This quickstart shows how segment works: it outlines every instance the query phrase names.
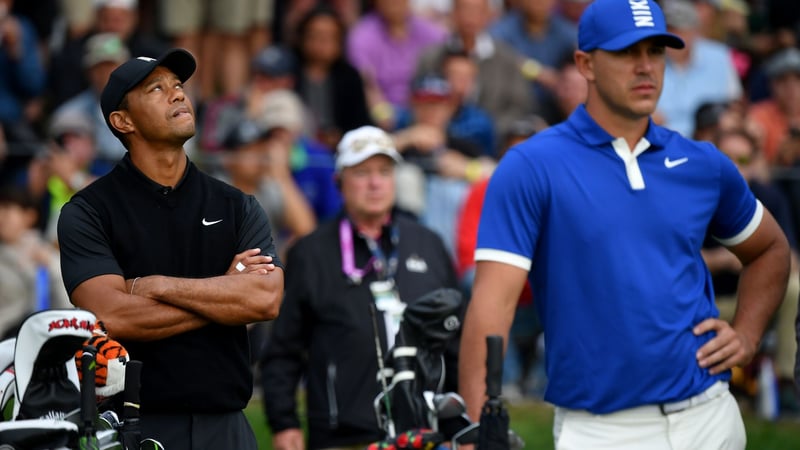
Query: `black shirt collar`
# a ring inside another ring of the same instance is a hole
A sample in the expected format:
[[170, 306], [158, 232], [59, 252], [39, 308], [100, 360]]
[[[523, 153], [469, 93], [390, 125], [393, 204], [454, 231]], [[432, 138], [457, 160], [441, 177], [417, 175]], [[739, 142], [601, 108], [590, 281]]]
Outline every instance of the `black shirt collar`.
[[189, 159], [187, 155], [185, 155], [187, 162], [186, 168], [181, 178], [174, 187], [161, 185], [148, 177], [133, 164], [128, 151], [118, 164], [123, 168], [133, 174], [149, 187], [153, 191], [162, 194], [167, 194], [174, 190], [178, 190], [183, 184], [190, 172], [196, 170], [195, 166]]

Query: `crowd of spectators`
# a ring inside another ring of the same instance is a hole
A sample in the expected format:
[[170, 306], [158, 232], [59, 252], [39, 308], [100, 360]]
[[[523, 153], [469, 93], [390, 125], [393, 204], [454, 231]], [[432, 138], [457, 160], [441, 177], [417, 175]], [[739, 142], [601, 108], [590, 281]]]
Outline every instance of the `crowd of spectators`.
[[[198, 131], [186, 148], [194, 162], [257, 197], [268, 213], [283, 253], [294, 240], [337, 214], [342, 204], [334, 178], [333, 148], [345, 132], [364, 125], [377, 125], [390, 133], [406, 162], [397, 168], [397, 205], [441, 235], [468, 290], [471, 259], [463, 244], [473, 242], [475, 223], [462, 224], [479, 209], [486, 180], [509, 143], [565, 119], [585, 96], [586, 84], [572, 62], [580, 13], [592, 0], [205, 0], [48, 0], [28, 1], [0, 0], [0, 182], [9, 189], [0, 198], [0, 211], [14, 211], [37, 237], [36, 265], [19, 248], [17, 237], [0, 236], [0, 269], [0, 336], [11, 332], [16, 322], [38, 306], [35, 285], [56, 297], [50, 303], [63, 304], [63, 292], [36, 277], [59, 277], [50, 255], [58, 250], [53, 228], [60, 208], [76, 191], [108, 171], [126, 151], [107, 128], [97, 100], [111, 70], [132, 56], [156, 57], [172, 46], [187, 48], [198, 58], [198, 74], [187, 86], [198, 113]], [[794, 0], [661, 0], [669, 30], [687, 42], [686, 50], [668, 50], [664, 90], [654, 119], [685, 135], [715, 142], [724, 150], [746, 144], [745, 155], [733, 155], [758, 190], [773, 199], [792, 244], [800, 238], [800, 11]], [[782, 382], [792, 378], [794, 339], [785, 336], [796, 314], [797, 286], [778, 315], [777, 373]], [[23, 271], [30, 288], [15, 288], [6, 280], [21, 277]], [[521, 336], [531, 335], [531, 326], [522, 325]], [[728, 276], [738, 268], [721, 263]], [[31, 293], [21, 307], [20, 291]], [[793, 284], [797, 285], [797, 264], [793, 266]], [[526, 361], [520, 379], [531, 369]]]

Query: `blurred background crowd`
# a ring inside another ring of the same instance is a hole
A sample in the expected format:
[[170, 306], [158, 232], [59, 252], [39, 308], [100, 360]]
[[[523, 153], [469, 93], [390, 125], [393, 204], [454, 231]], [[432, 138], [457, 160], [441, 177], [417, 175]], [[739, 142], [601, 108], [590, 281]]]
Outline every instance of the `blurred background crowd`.
[[[157, 56], [172, 46], [187, 48], [198, 59], [198, 72], [186, 85], [196, 111], [197, 133], [185, 148], [195, 164], [258, 198], [272, 222], [280, 251], [340, 211], [341, 201], [334, 179], [333, 153], [343, 132], [371, 123], [389, 131], [406, 162], [398, 167], [398, 206], [440, 234], [448, 247], [467, 293], [471, 284], [475, 235], [487, 179], [507, 147], [566, 118], [585, 99], [586, 83], [572, 62], [579, 16], [592, 0], [15, 0], [0, 1], [0, 336], [13, 335], [20, 320], [36, 309], [69, 305], [60, 277], [55, 226], [60, 208], [72, 194], [111, 169], [126, 150], [106, 127], [97, 99], [113, 68], [133, 56]], [[669, 29], [687, 42], [684, 51], [668, 49], [664, 89], [654, 120], [685, 135], [713, 142], [736, 163], [754, 191], [780, 222], [795, 249], [800, 228], [800, 11], [795, 0], [661, 0]], [[778, 397], [774, 413], [797, 413], [799, 407], [791, 390], [795, 351], [794, 326], [800, 285], [796, 257], [788, 293], [758, 362], [736, 373], [734, 384], [744, 395], [757, 396], [759, 376], [772, 369]], [[540, 395], [543, 381], [536, 362], [542, 344], [527, 289], [520, 303], [505, 370], [507, 397]], [[711, 271], [722, 315], [732, 317], [740, 262], [709, 240], [704, 255]]]

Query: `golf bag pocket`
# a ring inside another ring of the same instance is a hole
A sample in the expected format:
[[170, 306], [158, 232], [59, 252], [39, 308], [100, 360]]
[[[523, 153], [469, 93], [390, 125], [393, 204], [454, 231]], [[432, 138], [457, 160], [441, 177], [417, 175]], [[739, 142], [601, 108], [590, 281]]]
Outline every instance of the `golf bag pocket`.
[[27, 390], [24, 400], [20, 405], [18, 420], [41, 418], [60, 419], [70, 412], [76, 410], [80, 407], [80, 394], [78, 389], [68, 377], [66, 367], [62, 364], [58, 366], [54, 366], [36, 369]]

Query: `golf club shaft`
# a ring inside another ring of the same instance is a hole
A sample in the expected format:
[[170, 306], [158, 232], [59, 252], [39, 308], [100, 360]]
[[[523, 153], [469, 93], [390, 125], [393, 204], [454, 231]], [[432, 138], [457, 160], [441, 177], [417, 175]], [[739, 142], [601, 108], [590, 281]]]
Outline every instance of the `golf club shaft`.
[[380, 379], [383, 393], [383, 397], [387, 413], [387, 433], [390, 438], [394, 438], [396, 434], [391, 414], [391, 404], [388, 395], [388, 387], [385, 378], [383, 355], [379, 335], [379, 329], [377, 321], [377, 309], [374, 303], [369, 304], [372, 323], [377, 359], [380, 375]]
[[503, 337], [496, 335], [490, 335], [486, 337], [487, 349], [487, 361], [486, 365], [487, 369], [486, 378], [486, 393], [489, 399], [497, 399], [501, 394], [502, 374], [503, 352]]
[[123, 413], [123, 422], [127, 422], [132, 419], [138, 421], [140, 414], [139, 410], [140, 406], [140, 382], [142, 362], [137, 360], [131, 360], [126, 364], [125, 371], [125, 382], [123, 400], [124, 400]]
[[94, 421], [97, 414], [96, 396], [95, 392], [96, 386], [95, 376], [96, 368], [96, 348], [90, 345], [85, 345], [81, 357], [81, 409], [80, 413], [81, 421], [81, 435], [79, 441], [79, 448], [82, 450], [94, 450], [98, 448], [98, 443], [95, 431]]

